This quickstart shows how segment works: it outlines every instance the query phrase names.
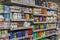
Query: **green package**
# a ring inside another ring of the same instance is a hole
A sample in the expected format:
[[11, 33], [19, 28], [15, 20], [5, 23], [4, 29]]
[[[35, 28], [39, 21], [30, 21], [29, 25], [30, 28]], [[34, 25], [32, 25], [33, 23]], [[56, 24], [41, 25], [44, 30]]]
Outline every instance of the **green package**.
[[45, 28], [44, 27], [44, 24], [41, 24], [41, 29]]
[[32, 29], [35, 30], [37, 29], [37, 24], [34, 24], [30, 25], [34, 28]]
[[33, 37], [36, 38], [36, 32], [35, 32]]
[[36, 32], [36, 38], [38, 38], [38, 32]]
[[4, 7], [1, 3], [0, 6], [0, 10], [4, 10]]
[[17, 33], [14, 33], [14, 38], [17, 38]]
[[2, 35], [6, 34], [4, 33], [6, 32], [2, 31]]

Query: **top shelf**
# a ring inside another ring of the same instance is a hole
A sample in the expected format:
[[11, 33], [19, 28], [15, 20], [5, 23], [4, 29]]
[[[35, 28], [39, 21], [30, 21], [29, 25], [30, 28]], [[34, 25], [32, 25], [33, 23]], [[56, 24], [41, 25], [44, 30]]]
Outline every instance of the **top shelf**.
[[32, 8], [45, 8], [51, 10], [56, 10], [57, 12], [57, 9], [47, 8], [49, 7], [44, 7], [36, 5], [28, 5], [16, 3], [10, 2], [2, 2], [2, 4], [7, 5], [14, 6], [12, 5], [17, 6], [27, 7]]
[[26, 7], [37, 8], [41, 8], [43, 6], [32, 5], [28, 5], [16, 3], [10, 2], [4, 2], [1, 4], [9, 5], [13, 6], [11, 5], [18, 6]]

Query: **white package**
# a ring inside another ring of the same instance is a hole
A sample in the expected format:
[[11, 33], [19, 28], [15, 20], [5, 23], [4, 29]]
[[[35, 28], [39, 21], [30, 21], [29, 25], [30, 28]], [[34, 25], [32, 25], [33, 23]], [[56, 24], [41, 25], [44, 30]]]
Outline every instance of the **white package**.
[[13, 15], [13, 19], [17, 20], [17, 15], [19, 14], [15, 13]]
[[23, 18], [21, 17], [21, 13], [18, 13], [18, 19], [19, 19]]

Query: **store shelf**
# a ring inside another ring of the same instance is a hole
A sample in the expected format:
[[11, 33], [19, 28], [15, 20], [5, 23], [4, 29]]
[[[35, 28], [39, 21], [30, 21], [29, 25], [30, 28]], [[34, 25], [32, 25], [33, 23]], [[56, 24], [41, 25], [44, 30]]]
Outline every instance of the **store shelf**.
[[57, 23], [55, 22], [33, 22], [34, 24], [45, 23]]
[[32, 14], [35, 16], [48, 16], [57, 17], [57, 15], [53, 15], [43, 14]]
[[11, 21], [33, 21], [35, 19], [21, 19], [17, 20], [11, 19]]
[[43, 31], [47, 30], [56, 29], [56, 27], [54, 28], [49, 28], [45, 29], [33, 30], [33, 32]]
[[[10, 11], [16, 13], [14, 12], [18, 13], [21, 13], [19, 9], [19, 11], [15, 10], [12, 10]], [[22, 12], [25, 14], [32, 14], [32, 12]]]
[[56, 33], [51, 34], [46, 36], [39, 37], [33, 40], [36, 40], [42, 38], [48, 37], [54, 35], [58, 34]]
[[41, 6], [33, 5], [28, 5], [16, 3], [10, 2], [4, 2], [1, 4], [10, 5], [20, 6], [27, 7], [37, 8], [41, 8]]
[[21, 6], [26, 7], [37, 8], [44, 8], [52, 10], [58, 10], [56, 9], [45, 7], [40, 6], [36, 5], [27, 5], [18, 3], [10, 2], [2, 2], [2, 4], [9, 5]]
[[9, 29], [9, 27], [0, 27], [0, 29]]
[[18, 28], [12, 28], [10, 29], [11, 31], [16, 30], [28, 29], [33, 28], [31, 27], [22, 27]]
[[20, 9], [19, 11], [15, 10], [11, 10], [11, 12], [16, 12], [20, 13]]
[[44, 8], [51, 10], [56, 10], [57, 12], [57, 9], [45, 7], [41, 7]]
[[[18, 0], [17, 1], [15, 0], [15, 3], [14, 0], [11, 1], [11, 0], [8, 0], [8, 1], [7, 0], [4, 0], [4, 2], [2, 2], [0, 7], [1, 7], [0, 9], [2, 10], [0, 10], [0, 13], [10, 13], [10, 20], [8, 21], [10, 24], [8, 24], [10, 28], [7, 27], [0, 27], [0, 29], [9, 29], [5, 31], [4, 30], [1, 30], [2, 32], [1, 33], [8, 32], [11, 33], [11, 37], [10, 34], [6, 34], [4, 35], [2, 34], [2, 36], [0, 35], [0, 38], [5, 38], [5, 37], [9, 37], [9, 40], [19, 40], [22, 39], [22, 40], [25, 40], [25, 38], [35, 38], [35, 39], [33, 39], [33, 40], [36, 40], [42, 38], [48, 37], [53, 35], [56, 35], [57, 33], [54, 33], [54, 32], [58, 32], [55, 29], [57, 29], [57, 28], [55, 24], [57, 24], [56, 20], [57, 20], [57, 14], [52, 14], [55, 13], [55, 11], [57, 11], [58, 10], [53, 8], [53, 7], [57, 8], [58, 7], [57, 4], [54, 3], [54, 2], [51, 2], [51, 3], [46, 1], [46, 2], [44, 1], [43, 2], [41, 1], [41, 3], [43, 3], [41, 4], [42, 6], [38, 6], [38, 5], [41, 5], [39, 4], [40, 3], [40, 1], [38, 0], [38, 1], [37, 0], [33, 0], [33, 1], [31, 0], [28, 1], [28, 0], [20, 0], [20, 3], [19, 0]], [[31, 27], [31, 26], [36, 26], [37, 27], [36, 29], [38, 30], [33, 30], [34, 28]], [[40, 26], [40, 28], [46, 28], [44, 26], [46, 26], [47, 27], [47, 29], [37, 29]], [[35, 36], [37, 37], [36, 35], [40, 36], [39, 34], [42, 34], [41, 36], [43, 37], [38, 37], [38, 38], [35, 38]], [[40, 12], [44, 14], [35, 14], [33, 12], [40, 13]], [[52, 26], [56, 28], [50, 28], [48, 26], [51, 26], [52, 27]], [[25, 18], [25, 19], [20, 19], [20, 17]], [[18, 38], [18, 35], [19, 35], [23, 37], [20, 37]], [[40, 22], [34, 22], [34, 21], [39, 21], [40, 20]], [[33, 19], [29, 17], [33, 16]], [[28, 34], [32, 34], [29, 37]], [[49, 35], [46, 35], [47, 33], [49, 33]], [[43, 7], [43, 6], [47, 6], [47, 7]], [[23, 13], [23, 14], [19, 14], [19, 13]], [[31, 26], [27, 26], [31, 24]], [[10, 39], [10, 37], [14, 39]], [[27, 18], [28, 16], [30, 19]], [[26, 25], [27, 27], [24, 26], [24, 25]], [[14, 38], [12, 36], [13, 35], [15, 38]], [[50, 6], [49, 6], [49, 3], [50, 3]], [[36, 17], [36, 20], [34, 19]], [[45, 19], [48, 19], [45, 21]], [[44, 22], [41, 22], [41, 20]], [[21, 21], [22, 21], [22, 24], [21, 24]], [[23, 26], [23, 27], [20, 27], [20, 26]], [[51, 34], [51, 31], [53, 34]], [[57, 6], [55, 7], [55, 5]], [[48, 7], [50, 7], [49, 9]], [[7, 12], [6, 10], [8, 10]], [[47, 13], [46, 15], [45, 13]], [[6, 16], [5, 18], [7, 18]], [[23, 24], [24, 22], [25, 24]], [[51, 22], [52, 24], [50, 24]], [[47, 24], [48, 26], [46, 26]], [[26, 35], [24, 36], [24, 34]], [[43, 36], [43, 34], [45, 35]], [[28, 40], [28, 39], [26, 39], [26, 40]], [[52, 4], [55, 4], [55, 5]], [[25, 16], [26, 16], [26, 19]], [[33, 23], [30, 23], [33, 22]], [[29, 39], [32, 40], [32, 39]], [[28, 2], [30, 2], [28, 3]], [[32, 3], [30, 4], [30, 3]], [[35, 4], [33, 5], [33, 4]], [[42, 8], [44, 8], [42, 9]], [[50, 13], [52, 13], [50, 14]], [[4, 14], [3, 14], [5, 16]], [[31, 14], [33, 14], [31, 15]], [[45, 17], [45, 16], [47, 16]], [[17, 17], [15, 18], [15, 17]], [[30, 22], [28, 23], [28, 22]], [[1, 23], [0, 24], [1, 25]], [[40, 24], [40, 23], [42, 23]], [[17, 27], [19, 27], [17, 28]], [[25, 30], [25, 29], [27, 29]], [[54, 29], [52, 30], [52, 29]], [[21, 35], [21, 34], [23, 34]], [[37, 1], [37, 2], [36, 1]], [[22, 2], [22, 3], [21, 2]], [[35, 3], [34, 2], [35, 2]], [[43, 5], [42, 4], [43, 4]], [[3, 8], [2, 7], [3, 7]], [[30, 9], [31, 8], [31, 9]], [[41, 9], [41, 10], [40, 9]], [[18, 14], [17, 13], [18, 13]], [[44, 17], [43, 17], [44, 16]], [[10, 22], [11, 22], [11, 23]], [[26, 23], [25, 23], [26, 22]], [[19, 24], [20, 24], [20, 25]], [[11, 27], [10, 26], [11, 26]], [[43, 27], [42, 26], [43, 26]], [[27, 34], [26, 33], [27, 33]], [[34, 34], [33, 34], [34, 33]], [[43, 34], [42, 34], [43, 33]], [[45, 34], [46, 33], [46, 34]], [[23, 35], [23, 36], [22, 36]], [[33, 36], [34, 35], [34, 36]], [[10, 36], [10, 37], [9, 37]], [[16, 37], [15, 37], [16, 36]], [[3, 39], [4, 40], [4, 39]], [[8, 39], [7, 39], [8, 40]], [[50, 40], [51, 40], [51, 39]]]
[[0, 10], [0, 13], [4, 13], [4, 11], [2, 10]]
[[12, 40], [16, 40], [23, 39], [31, 37], [34, 37], [31, 35], [29, 36], [28, 36], [17, 38], [9, 39]]
[[24, 14], [32, 14], [34, 13], [28, 12], [24, 12]]
[[8, 11], [2, 11], [4, 10], [0, 11], [0, 13], [11, 13]]
[[4, 13], [12, 13], [9, 11], [4, 11]]

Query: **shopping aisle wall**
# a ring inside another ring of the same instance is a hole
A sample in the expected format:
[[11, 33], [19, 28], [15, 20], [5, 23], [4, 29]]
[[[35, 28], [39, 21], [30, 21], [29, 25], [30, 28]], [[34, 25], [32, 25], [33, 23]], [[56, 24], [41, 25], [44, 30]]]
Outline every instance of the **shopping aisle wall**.
[[57, 3], [49, 1], [50, 2], [48, 2], [44, 0], [1, 0], [0, 3], [1, 1], [0, 6], [0, 40], [58, 40], [58, 36], [57, 25], [57, 12], [58, 14], [57, 10], [59, 7], [57, 4]]

